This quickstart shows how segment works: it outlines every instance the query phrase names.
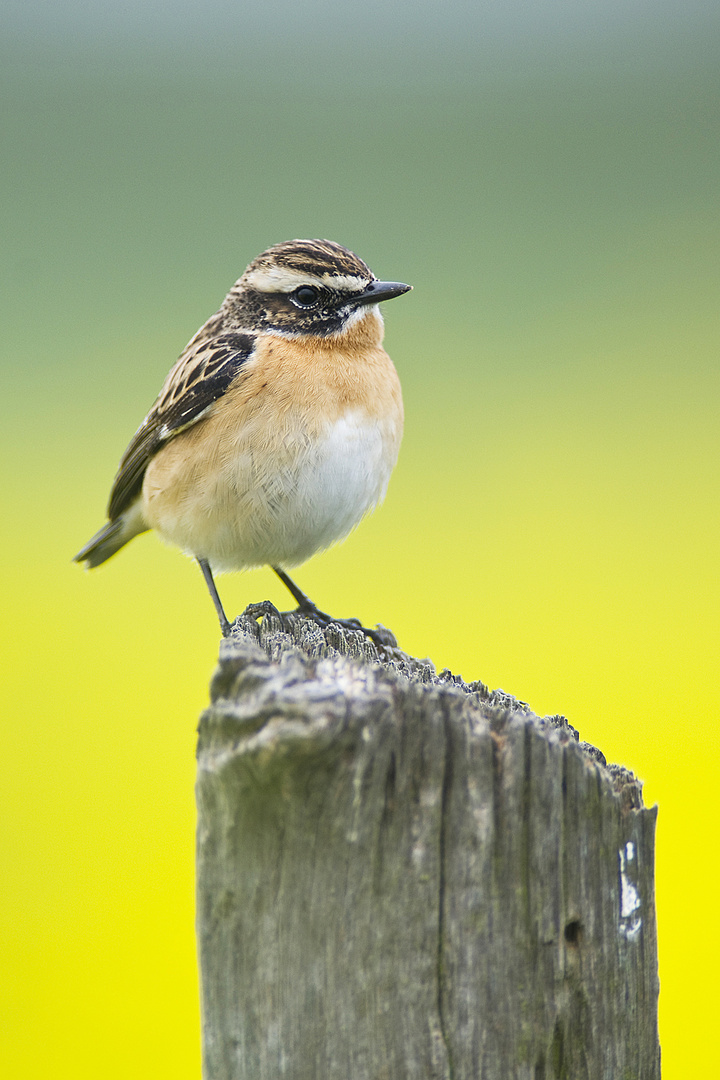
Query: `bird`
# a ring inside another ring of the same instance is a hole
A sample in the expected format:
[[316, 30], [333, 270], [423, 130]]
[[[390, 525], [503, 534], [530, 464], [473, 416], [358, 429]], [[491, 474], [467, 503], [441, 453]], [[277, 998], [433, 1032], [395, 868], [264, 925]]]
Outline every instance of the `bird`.
[[411, 291], [410, 284], [379, 280], [356, 254], [334, 241], [297, 239], [273, 245], [255, 258], [233, 285], [219, 308], [194, 335], [169, 373], [158, 396], [123, 454], [110, 494], [106, 523], [73, 558], [91, 569], [106, 561], [137, 535], [150, 530], [198, 561], [225, 637], [232, 632], [213, 575], [269, 565], [288, 588], [300, 611], [324, 623], [335, 621], [358, 627], [357, 620], [334, 620], [319, 609], [286, 572], [345, 537], [383, 499], [398, 456], [404, 421], [401, 387], [395, 367], [382, 346], [384, 327], [378, 304]]

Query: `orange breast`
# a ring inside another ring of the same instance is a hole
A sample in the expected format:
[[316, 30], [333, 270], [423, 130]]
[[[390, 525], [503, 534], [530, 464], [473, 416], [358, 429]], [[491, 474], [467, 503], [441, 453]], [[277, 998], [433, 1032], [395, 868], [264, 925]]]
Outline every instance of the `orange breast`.
[[399, 378], [382, 344], [382, 320], [371, 308], [342, 338], [288, 339], [269, 334], [260, 337], [252, 359], [204, 419], [170, 440], [149, 463], [143, 489], [145, 518], [150, 525], [186, 551], [210, 557], [214, 565], [232, 568], [272, 561], [296, 563], [344, 535], [382, 497], [398, 453], [404, 420]]
[[253, 413], [262, 412], [270, 425], [290, 412], [301, 417], [309, 429], [335, 422], [349, 410], [362, 410], [370, 417], [380, 419], [392, 417], [402, 426], [402, 399], [399, 378], [390, 358], [382, 347], [382, 322], [377, 312], [369, 312], [341, 338], [306, 338], [288, 339], [269, 334], [259, 337], [251, 370], [239, 377], [216, 408], [217, 413], [231, 410], [237, 415], [249, 408]]

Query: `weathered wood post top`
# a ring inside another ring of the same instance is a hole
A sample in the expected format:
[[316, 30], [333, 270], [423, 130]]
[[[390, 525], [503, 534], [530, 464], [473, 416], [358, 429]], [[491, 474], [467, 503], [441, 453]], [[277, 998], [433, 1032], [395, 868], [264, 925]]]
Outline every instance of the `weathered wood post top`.
[[539, 718], [511, 696], [434, 671], [432, 665], [333, 625], [324, 631], [301, 617], [266, 614], [260, 622], [246, 612], [223, 643], [209, 707], [200, 721], [198, 757], [198, 933], [202, 983], [204, 1080], [555, 1080], [657, 1080], [660, 1076], [657, 1018], [658, 981], [654, 886], [655, 809], [643, 808], [638, 780], [586, 744], [562, 717]]

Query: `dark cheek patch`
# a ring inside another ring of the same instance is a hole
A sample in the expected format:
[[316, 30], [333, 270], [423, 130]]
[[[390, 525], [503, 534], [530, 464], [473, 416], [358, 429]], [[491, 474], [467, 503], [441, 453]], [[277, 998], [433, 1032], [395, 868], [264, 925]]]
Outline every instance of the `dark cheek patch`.
[[267, 294], [262, 297], [263, 304], [269, 315], [278, 316], [284, 314], [289, 314], [297, 310], [289, 299], [285, 294], [278, 293], [276, 294]]
[[304, 320], [301, 313], [285, 294], [267, 294], [262, 298], [266, 325], [270, 327], [289, 330], [304, 328]]
[[304, 311], [292, 302], [286, 293], [264, 293], [248, 290], [243, 297], [242, 306], [237, 310], [242, 323], [258, 331], [273, 329], [289, 333], [304, 333], [325, 337], [342, 329], [344, 318], [339, 312], [343, 306], [341, 301], [336, 306], [331, 303], [316, 309]]

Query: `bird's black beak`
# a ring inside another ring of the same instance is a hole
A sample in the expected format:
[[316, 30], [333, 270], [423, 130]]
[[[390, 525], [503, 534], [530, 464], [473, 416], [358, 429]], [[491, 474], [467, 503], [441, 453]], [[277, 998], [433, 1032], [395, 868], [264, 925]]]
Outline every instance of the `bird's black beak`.
[[364, 291], [354, 297], [352, 302], [357, 305], [363, 305], [379, 303], [401, 295], [411, 290], [412, 286], [406, 284], [395, 282], [387, 282], [375, 280], [368, 284]]

